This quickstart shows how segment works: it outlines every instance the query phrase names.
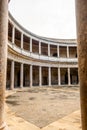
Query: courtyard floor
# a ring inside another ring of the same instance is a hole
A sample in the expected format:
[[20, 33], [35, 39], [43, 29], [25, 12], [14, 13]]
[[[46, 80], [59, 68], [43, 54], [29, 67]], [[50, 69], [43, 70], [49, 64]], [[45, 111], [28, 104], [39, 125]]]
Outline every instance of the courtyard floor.
[[79, 101], [79, 88], [77, 87], [71, 87], [53, 88], [40, 88], [35, 87], [31, 88], [27, 88], [19, 89], [13, 94], [7, 97], [6, 101], [11, 110], [16, 113], [16, 115], [20, 116], [21, 117], [25, 120], [28, 121], [33, 124], [41, 128], [46, 126], [51, 123], [56, 121], [68, 115], [73, 112], [78, 110], [80, 108]]

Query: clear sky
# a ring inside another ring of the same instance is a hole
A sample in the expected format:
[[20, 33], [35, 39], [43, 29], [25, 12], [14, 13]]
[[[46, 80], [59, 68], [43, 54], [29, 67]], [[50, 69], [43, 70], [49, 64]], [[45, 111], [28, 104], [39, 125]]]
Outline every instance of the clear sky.
[[11, 13], [18, 22], [28, 30], [38, 35], [48, 37], [63, 39], [63, 38], [67, 39], [72, 38], [76, 38], [76, 29], [75, 12], [75, 0], [11, 0], [9, 5], [9, 9]]

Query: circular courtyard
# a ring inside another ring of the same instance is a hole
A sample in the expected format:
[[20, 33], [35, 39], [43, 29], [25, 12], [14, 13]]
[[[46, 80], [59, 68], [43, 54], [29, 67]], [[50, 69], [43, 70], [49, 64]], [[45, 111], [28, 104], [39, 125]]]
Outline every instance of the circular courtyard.
[[6, 101], [8, 105], [11, 109], [14, 112], [19, 116], [23, 118], [27, 121], [28, 121], [41, 128], [57, 120], [62, 118], [67, 115], [79, 109], [80, 108], [79, 101], [79, 87], [70, 87], [52, 88], [44, 88], [34, 87], [32, 88], [26, 88], [15, 90], [17, 92], [12, 95], [7, 97]]

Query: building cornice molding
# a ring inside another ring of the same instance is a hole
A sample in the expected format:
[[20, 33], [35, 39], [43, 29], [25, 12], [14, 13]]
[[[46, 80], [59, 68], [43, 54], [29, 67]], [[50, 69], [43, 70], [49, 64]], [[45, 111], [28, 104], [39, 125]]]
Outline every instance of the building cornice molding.
[[13, 22], [14, 23], [23, 31], [32, 37], [34, 37], [38, 39], [39, 40], [44, 40], [44, 42], [50, 42], [57, 43], [61, 43], [59, 44], [63, 43], [70, 44], [68, 43], [75, 44], [77, 43], [77, 40], [75, 39], [63, 39], [51, 38], [40, 36], [33, 33], [29, 31], [25, 28], [14, 18], [10, 12], [9, 13], [9, 20], [10, 18]]

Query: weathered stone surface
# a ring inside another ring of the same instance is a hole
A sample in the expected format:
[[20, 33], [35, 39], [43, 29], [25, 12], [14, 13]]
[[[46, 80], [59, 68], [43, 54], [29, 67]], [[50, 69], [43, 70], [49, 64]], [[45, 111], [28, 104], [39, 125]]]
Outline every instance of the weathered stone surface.
[[87, 130], [87, 0], [76, 0], [76, 10], [77, 26], [77, 30], [78, 46], [78, 55], [79, 69], [80, 81], [80, 85], [81, 101], [82, 117], [82, 128], [83, 130]]
[[6, 0], [0, 0], [0, 130], [6, 130], [5, 128], [5, 124], [3, 124], [4, 120], [4, 100], [6, 81], [6, 68], [7, 54], [7, 36], [8, 32], [7, 34], [8, 20], [8, 1]]

